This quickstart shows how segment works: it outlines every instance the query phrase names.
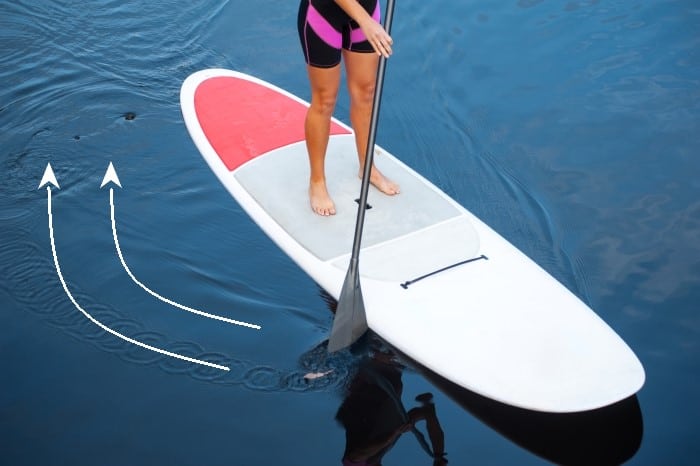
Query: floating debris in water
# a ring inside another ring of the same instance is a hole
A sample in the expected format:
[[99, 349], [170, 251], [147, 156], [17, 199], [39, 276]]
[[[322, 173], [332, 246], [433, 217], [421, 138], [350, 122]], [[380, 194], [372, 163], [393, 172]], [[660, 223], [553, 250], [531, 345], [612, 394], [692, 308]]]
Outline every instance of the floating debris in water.
[[123, 115], [125, 120], [130, 121], [135, 119], [136, 115], [136, 114], [132, 112], [128, 112]]
[[324, 377], [334, 371], [332, 370], [328, 370], [330, 371], [322, 372], [308, 373], [304, 375], [304, 379], [307, 380], [313, 380]]

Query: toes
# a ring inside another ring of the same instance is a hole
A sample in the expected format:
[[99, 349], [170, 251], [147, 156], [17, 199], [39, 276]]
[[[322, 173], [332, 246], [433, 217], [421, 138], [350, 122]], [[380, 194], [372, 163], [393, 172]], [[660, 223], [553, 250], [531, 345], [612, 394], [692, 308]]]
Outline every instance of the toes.
[[400, 189], [399, 186], [394, 183], [387, 180], [385, 182], [377, 185], [378, 189], [384, 193], [388, 195], [395, 195], [400, 193]]
[[312, 209], [315, 214], [322, 216], [328, 216], [335, 215], [336, 212], [334, 206], [329, 207], [323, 206], [319, 206], [311, 205]]
[[334, 204], [326, 189], [325, 184], [311, 183], [309, 190], [310, 202], [312, 211], [318, 215], [323, 216], [328, 216], [336, 214]]
[[[382, 174], [378, 171], [375, 170], [370, 177], [370, 183], [383, 193], [387, 195], [395, 195], [400, 193], [399, 185], [387, 178]], [[360, 174], [360, 178], [362, 178], [362, 174]]]

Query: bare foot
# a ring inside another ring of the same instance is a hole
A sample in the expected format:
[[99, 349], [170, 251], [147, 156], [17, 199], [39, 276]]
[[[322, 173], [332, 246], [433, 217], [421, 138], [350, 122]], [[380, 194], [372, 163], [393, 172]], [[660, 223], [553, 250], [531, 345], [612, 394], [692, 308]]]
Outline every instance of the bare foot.
[[[400, 188], [398, 184], [387, 178], [374, 166], [370, 175], [370, 183], [383, 193], [389, 195], [395, 195], [400, 193]], [[361, 170], [358, 177], [362, 178], [363, 174]]]
[[335, 210], [334, 204], [328, 193], [325, 182], [311, 182], [309, 189], [309, 196], [312, 210], [318, 215], [325, 216], [335, 215], [336, 211]]

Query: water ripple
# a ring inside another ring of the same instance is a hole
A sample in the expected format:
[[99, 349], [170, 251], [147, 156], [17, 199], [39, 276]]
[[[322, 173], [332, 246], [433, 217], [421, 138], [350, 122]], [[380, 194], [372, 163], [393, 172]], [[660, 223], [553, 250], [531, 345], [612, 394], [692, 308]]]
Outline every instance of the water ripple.
[[[3, 67], [0, 71], [3, 87], [0, 91], [0, 129], [4, 134], [11, 128], [17, 134], [34, 133], [37, 122], [48, 121], [54, 129], [70, 127], [75, 115], [71, 109], [80, 108], [82, 115], [93, 114], [95, 123], [109, 123], [103, 117], [122, 101], [138, 99], [156, 107], [177, 107], [179, 84], [186, 75], [206, 62], [214, 62], [224, 66], [225, 59], [202, 47], [200, 39], [207, 27], [229, 2], [225, 1], [209, 1], [175, 5], [170, 2], [129, 2], [97, 1], [80, 4], [52, 4], [52, 9], [26, 0], [2, 6], [0, 43], [4, 61], [10, 60], [13, 66]], [[197, 18], [186, 23], [186, 28], [173, 19], [173, 9], [177, 12], [175, 16]], [[36, 72], [37, 63], [41, 64], [41, 73]], [[83, 135], [90, 131], [81, 131], [74, 136]]]
[[[88, 343], [103, 351], [114, 354], [126, 362], [141, 365], [154, 365], [167, 373], [190, 376], [194, 379], [210, 383], [241, 386], [250, 390], [267, 392], [324, 390], [336, 386], [342, 386], [352, 360], [350, 355], [326, 356], [325, 344], [317, 346], [302, 357], [298, 368], [281, 369], [268, 365], [232, 358], [222, 353], [206, 351], [198, 343], [187, 341], [172, 341], [160, 332], [145, 329], [141, 323], [125, 317], [122, 313], [107, 305], [95, 301], [94, 297], [82, 291], [78, 285], [70, 280], [66, 282], [76, 300], [98, 320], [111, 328], [142, 342], [167, 349], [180, 354], [228, 366], [231, 370], [227, 372], [190, 363], [145, 350], [113, 336], [93, 324], [68, 301], [55, 275], [53, 264], [38, 245], [24, 237], [7, 237], [8, 241], [0, 243], [0, 272], [8, 279], [3, 281], [2, 288], [19, 304], [42, 318], [44, 322], [78, 341]], [[334, 369], [329, 376], [312, 381], [304, 380], [304, 374], [329, 366]]]

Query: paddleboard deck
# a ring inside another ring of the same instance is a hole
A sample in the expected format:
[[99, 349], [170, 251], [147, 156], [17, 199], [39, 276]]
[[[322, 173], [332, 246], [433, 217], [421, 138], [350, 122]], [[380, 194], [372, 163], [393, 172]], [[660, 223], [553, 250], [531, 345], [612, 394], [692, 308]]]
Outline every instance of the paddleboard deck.
[[[445, 378], [479, 394], [510, 405], [546, 412], [579, 412], [608, 405], [637, 393], [646, 378], [640, 362], [624, 341], [585, 304], [549, 274], [457, 202], [378, 145], [374, 160], [386, 175], [401, 185], [401, 195], [387, 196], [370, 187], [359, 265], [363, 294], [369, 327], [396, 348]], [[292, 94], [260, 79], [231, 70], [209, 69], [192, 74], [181, 86], [181, 105], [185, 123], [199, 151], [224, 186], [267, 235], [332, 296], [338, 299], [350, 259], [361, 181], [352, 129], [335, 118], [332, 123], [326, 167], [328, 186], [338, 214], [324, 218], [311, 212], [308, 197], [308, 160], [304, 138], [304, 118], [308, 104]]]

